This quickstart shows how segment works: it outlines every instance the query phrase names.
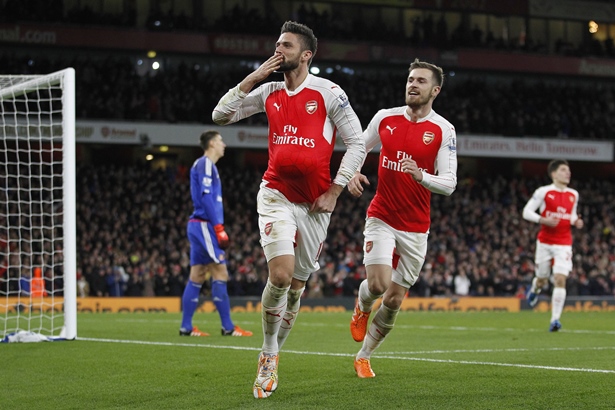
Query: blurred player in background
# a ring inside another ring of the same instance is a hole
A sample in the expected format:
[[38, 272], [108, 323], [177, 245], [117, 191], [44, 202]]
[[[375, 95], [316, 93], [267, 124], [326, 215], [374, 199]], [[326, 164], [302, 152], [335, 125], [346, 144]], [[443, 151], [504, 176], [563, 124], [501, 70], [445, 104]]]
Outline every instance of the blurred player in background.
[[[378, 171], [378, 183], [375, 196], [368, 207], [364, 233], [364, 261], [368, 277], [360, 285], [358, 298], [350, 325], [353, 340], [364, 343], [355, 358], [354, 367], [359, 378], [375, 377], [370, 364], [370, 356], [382, 343], [393, 327], [402, 302], [408, 290], [417, 280], [425, 259], [430, 225], [430, 200], [432, 192], [450, 196], [456, 188], [457, 176], [456, 132], [453, 126], [431, 108], [443, 85], [443, 73], [440, 67], [416, 59], [410, 66], [405, 91], [405, 106], [381, 110], [375, 115], [363, 134], [368, 152], [380, 143], [381, 147]], [[352, 195], [359, 197], [363, 191], [362, 184], [369, 184], [367, 177], [358, 171], [348, 184], [348, 188]], [[384, 298], [368, 329], [368, 321], [374, 303], [380, 297]]]
[[538, 295], [552, 273], [554, 286], [551, 301], [552, 313], [549, 331], [555, 332], [562, 328], [560, 320], [566, 297], [566, 280], [572, 269], [572, 241], [571, 226], [581, 229], [585, 223], [577, 213], [578, 197], [578, 192], [568, 187], [570, 182], [571, 174], [568, 162], [564, 160], [553, 160], [548, 164], [547, 173], [552, 180], [552, 184], [540, 187], [535, 191], [523, 210], [523, 218], [527, 220], [541, 225], [537, 237], [535, 257], [535, 276], [530, 287], [526, 293], [526, 299], [532, 308], [538, 303]]
[[190, 183], [191, 193], [194, 209], [187, 226], [187, 232], [190, 243], [190, 277], [183, 294], [182, 301], [182, 320], [179, 335], [184, 336], [210, 336], [193, 325], [192, 320], [198, 305], [198, 301], [201, 288], [209, 272], [212, 280], [211, 292], [213, 301], [221, 319], [223, 336], [252, 336], [252, 332], [244, 330], [233, 324], [230, 315], [230, 305], [227, 289], [228, 274], [224, 249], [229, 246], [229, 239], [223, 225], [224, 221], [221, 183], [216, 163], [224, 154], [225, 145], [221, 136], [217, 131], [206, 131], [200, 137], [200, 144], [204, 151], [204, 155], [195, 161], [190, 172]]
[[[220, 125], [230, 124], [257, 113], [265, 111], [269, 122], [269, 161], [257, 198], [261, 243], [268, 263], [269, 277], [262, 295], [262, 324], [264, 336], [253, 393], [256, 398], [269, 397], [278, 385], [278, 364], [279, 352], [293, 325], [299, 310], [300, 299], [310, 274], [319, 269], [318, 259], [324, 243], [332, 212], [335, 208], [338, 196], [359, 167], [365, 153], [365, 146], [361, 134], [361, 125], [344, 92], [338, 85], [309, 73], [308, 69], [317, 49], [317, 40], [310, 27], [288, 20], [282, 27], [274, 55], [221, 98], [212, 115], [213, 120]], [[331, 181], [330, 164], [336, 136], [340, 136], [347, 147], [335, 179]], [[251, 91], [256, 84], [268, 78], [275, 71], [284, 73], [284, 81], [266, 83]]]

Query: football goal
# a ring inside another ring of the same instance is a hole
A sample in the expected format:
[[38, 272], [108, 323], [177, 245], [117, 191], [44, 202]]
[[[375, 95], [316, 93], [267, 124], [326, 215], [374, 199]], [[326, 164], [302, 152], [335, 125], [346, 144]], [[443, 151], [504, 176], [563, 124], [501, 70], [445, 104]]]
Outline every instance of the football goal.
[[0, 75], [0, 339], [10, 334], [22, 331], [31, 332], [53, 339], [75, 339], [77, 334], [76, 317], [76, 251], [75, 122], [75, 70], [70, 68], [46, 75]]

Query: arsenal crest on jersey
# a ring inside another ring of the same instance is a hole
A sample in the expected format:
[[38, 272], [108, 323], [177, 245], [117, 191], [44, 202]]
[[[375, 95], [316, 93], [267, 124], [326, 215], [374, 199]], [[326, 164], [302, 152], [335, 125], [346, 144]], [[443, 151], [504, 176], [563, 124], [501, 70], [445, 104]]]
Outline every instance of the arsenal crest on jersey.
[[317, 111], [318, 105], [317, 101], [313, 100], [307, 102], [305, 107], [308, 114], [312, 114]]
[[435, 134], [432, 132], [426, 131], [423, 135], [423, 137], [422, 138], [425, 145], [429, 145], [434, 139], [435, 138]]
[[264, 231], [267, 236], [269, 236], [272, 230], [272, 226], [273, 224], [274, 223], [270, 222], [265, 225]]
[[368, 253], [372, 250], [373, 246], [373, 241], [367, 241], [365, 245], [365, 252]]

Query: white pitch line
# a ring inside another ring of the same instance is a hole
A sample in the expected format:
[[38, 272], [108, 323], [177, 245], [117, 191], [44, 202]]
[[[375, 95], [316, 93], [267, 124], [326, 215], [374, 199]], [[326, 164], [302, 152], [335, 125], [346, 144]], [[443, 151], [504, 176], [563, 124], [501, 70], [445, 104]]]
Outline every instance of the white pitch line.
[[[387, 359], [419, 361], [439, 363], [475, 365], [484, 365], [506, 367], [512, 367], [549, 370], [562, 371], [615, 374], [615, 370], [564, 367], [533, 365], [476, 361], [421, 358], [417, 358], [400, 356], [388, 354], [373, 355], [372, 357]], [[105, 339], [77, 337], [77, 340], [110, 343], [167, 346], [193, 347], [219, 349], [255, 351], [260, 351], [262, 348], [257, 348], [238, 346], [226, 346], [186, 343], [158, 342], [131, 340]], [[302, 351], [286, 350], [283, 352], [293, 354], [323, 356], [342, 357], [354, 357], [356, 354], [342, 353], [308, 352]], [[604, 350], [609, 348], [600, 348]], [[582, 349], [573, 349], [577, 351]]]
[[564, 371], [584, 372], [593, 373], [598, 373], [615, 374], [615, 370], [596, 369], [561, 367], [551, 366], [529, 365], [522, 364], [502, 363], [493, 362], [471, 361], [440, 359], [416, 358], [384, 356], [378, 356], [384, 358], [389, 358], [399, 360], [405, 360], [420, 361], [442, 363], [460, 364], [481, 365], [485, 365], [505, 367], [513, 367], [537, 369]]
[[573, 351], [596, 350], [615, 350], [615, 346], [608, 346], [604, 347], [577, 347], [561, 348], [557, 347], [547, 348], [519, 348], [497, 349], [468, 349], [446, 350], [429, 350], [417, 351], [393, 352], [379, 353], [382, 355], [393, 355], [402, 354], [406, 355], [421, 354], [435, 354], [458, 353], [487, 353], [510, 352], [520, 352], [543, 351]]

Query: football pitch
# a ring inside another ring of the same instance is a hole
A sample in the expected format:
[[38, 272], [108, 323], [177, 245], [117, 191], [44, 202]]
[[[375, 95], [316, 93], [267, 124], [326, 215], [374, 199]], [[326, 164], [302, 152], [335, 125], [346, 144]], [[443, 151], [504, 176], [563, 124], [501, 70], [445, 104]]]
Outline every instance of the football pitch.
[[550, 313], [524, 311], [518, 313], [496, 312], [401, 312], [394, 329], [372, 358], [372, 367], [377, 376], [372, 379], [357, 379], [353, 367], [353, 357], [361, 346], [350, 337], [348, 324], [351, 313], [301, 313], [280, 355], [278, 390], [268, 399], [254, 399], [251, 390], [262, 340], [259, 313], [233, 313], [235, 323], [256, 333], [252, 338], [221, 337], [218, 314], [195, 314], [195, 325], [213, 335], [206, 338], [178, 337], [179, 314], [157, 313], [78, 314], [78, 340], [66, 342], [1, 344], [0, 352], [0, 408], [15, 409], [390, 409], [615, 409], [615, 318], [613, 312], [564, 312], [562, 318], [563, 330], [556, 333], [548, 333]]

